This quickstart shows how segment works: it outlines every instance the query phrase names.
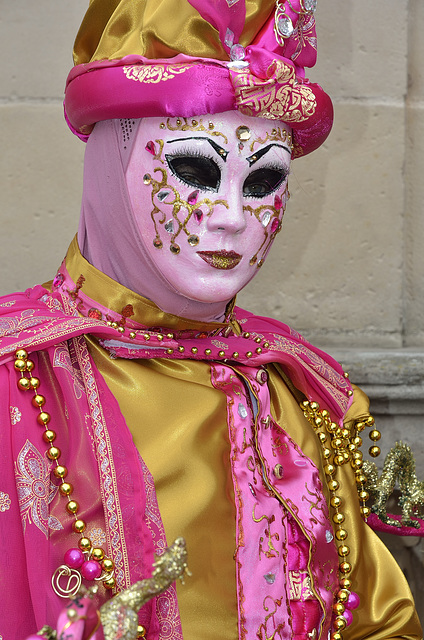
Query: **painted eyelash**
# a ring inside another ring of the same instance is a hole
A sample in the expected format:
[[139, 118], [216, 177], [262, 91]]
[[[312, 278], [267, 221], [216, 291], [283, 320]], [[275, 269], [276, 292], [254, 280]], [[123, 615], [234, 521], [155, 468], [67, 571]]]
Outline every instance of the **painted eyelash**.
[[201, 157], [206, 158], [217, 164], [221, 171], [224, 165], [222, 159], [218, 156], [196, 149], [183, 147], [177, 152], [165, 154], [165, 157], [173, 159], [182, 157], [201, 158]]
[[256, 166], [251, 173], [256, 170], [263, 169], [267, 169], [274, 170], [278, 172], [281, 172], [285, 174], [284, 180], [289, 176], [290, 170], [286, 165], [280, 164], [273, 162], [269, 162], [263, 165], [257, 166]]

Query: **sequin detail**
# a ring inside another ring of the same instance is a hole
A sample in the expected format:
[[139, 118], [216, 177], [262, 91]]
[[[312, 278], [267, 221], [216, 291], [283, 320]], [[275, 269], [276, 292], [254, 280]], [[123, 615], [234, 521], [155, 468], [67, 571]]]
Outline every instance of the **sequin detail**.
[[21, 414], [20, 410], [16, 407], [11, 406], [10, 408], [10, 412], [11, 424], [15, 425], [21, 421], [22, 414]]
[[239, 403], [238, 408], [238, 413], [239, 415], [242, 419], [246, 419], [248, 415], [248, 413], [246, 407], [241, 403]]
[[0, 491], [0, 512], [4, 512], [10, 509], [11, 504], [11, 500], [10, 499], [9, 494]]

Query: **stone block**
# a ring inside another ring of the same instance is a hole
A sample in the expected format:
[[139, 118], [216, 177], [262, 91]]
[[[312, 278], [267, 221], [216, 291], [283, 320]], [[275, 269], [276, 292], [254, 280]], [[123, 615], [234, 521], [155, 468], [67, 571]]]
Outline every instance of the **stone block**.
[[407, 87], [408, 9], [408, 0], [375, 0], [371, 3], [366, 0], [337, 4], [332, 0], [319, 0], [317, 12], [318, 49], [318, 65], [307, 74], [314, 81], [321, 83], [334, 99], [384, 98], [402, 102]]
[[366, 104], [344, 102], [337, 104], [334, 130], [324, 147], [310, 156], [293, 162], [289, 185], [293, 196], [289, 202], [282, 231], [258, 277], [239, 297], [238, 302], [262, 314], [279, 318], [301, 331], [316, 344], [400, 347], [402, 340], [402, 234], [404, 198], [403, 172], [404, 150], [404, 114], [402, 108], [383, 104]]
[[424, 146], [424, 101], [420, 102], [413, 101], [407, 105], [408, 152], [406, 156], [405, 173], [406, 186], [405, 237], [405, 306], [404, 314], [405, 332], [405, 343], [410, 346], [424, 345], [424, 259], [423, 255], [424, 237], [424, 183], [423, 178]]
[[77, 228], [80, 208], [82, 184], [82, 158], [85, 145], [70, 133], [64, 121], [61, 105], [9, 105], [0, 105], [0, 120], [2, 124], [2, 146], [4, 150], [0, 158], [0, 206], [2, 221], [2, 232], [0, 236], [1, 273], [0, 282], [0, 293], [4, 294], [43, 282], [53, 277]]
[[409, 31], [408, 80], [408, 100], [424, 100], [424, 73], [423, 69], [424, 51], [424, 40], [422, 36], [422, 26], [424, 23], [424, 3], [420, 0], [410, 0], [409, 5]]
[[43, 99], [52, 98], [62, 99], [67, 75], [72, 66], [72, 49], [74, 40], [82, 18], [88, 6], [88, 0], [74, 0], [70, 2], [58, 2], [54, 0], [41, 0], [37, 2], [30, 2], [26, 0], [2, 3], [0, 22], [0, 40], [3, 54], [0, 66], [0, 97], [15, 100], [21, 98]]

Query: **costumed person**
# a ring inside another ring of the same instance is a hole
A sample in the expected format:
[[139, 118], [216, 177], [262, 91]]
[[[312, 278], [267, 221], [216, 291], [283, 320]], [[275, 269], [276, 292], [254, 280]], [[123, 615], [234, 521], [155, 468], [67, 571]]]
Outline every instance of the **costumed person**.
[[[0, 528], [2, 540], [0, 638], [20, 640], [40, 630], [45, 638], [124, 638], [123, 625], [134, 619], [127, 608], [131, 585], [150, 579], [153, 561], [180, 535], [186, 542], [191, 577], [142, 603], [134, 636], [149, 640], [278, 639], [416, 639], [422, 636], [409, 588], [393, 558], [364, 521], [369, 513], [360, 446], [365, 428], [378, 440], [365, 396], [353, 386], [339, 364], [281, 323], [236, 308], [234, 295], [251, 280], [263, 264], [280, 229], [288, 195], [287, 182], [291, 158], [310, 153], [326, 139], [333, 121], [332, 102], [323, 90], [305, 78], [305, 69], [316, 61], [315, 0], [145, 0], [140, 2], [92, 0], [73, 49], [76, 64], [67, 81], [65, 107], [71, 129], [87, 142], [81, 219], [78, 234], [52, 282], [1, 299], [1, 343]], [[108, 602], [105, 618], [97, 611]]]

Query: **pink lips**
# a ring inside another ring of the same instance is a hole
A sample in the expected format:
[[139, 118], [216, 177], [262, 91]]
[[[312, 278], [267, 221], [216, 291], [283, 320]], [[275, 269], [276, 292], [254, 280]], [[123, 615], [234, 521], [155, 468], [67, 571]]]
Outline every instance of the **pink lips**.
[[233, 251], [198, 251], [197, 254], [208, 264], [213, 267], [217, 269], [230, 270], [237, 266], [243, 256]]

